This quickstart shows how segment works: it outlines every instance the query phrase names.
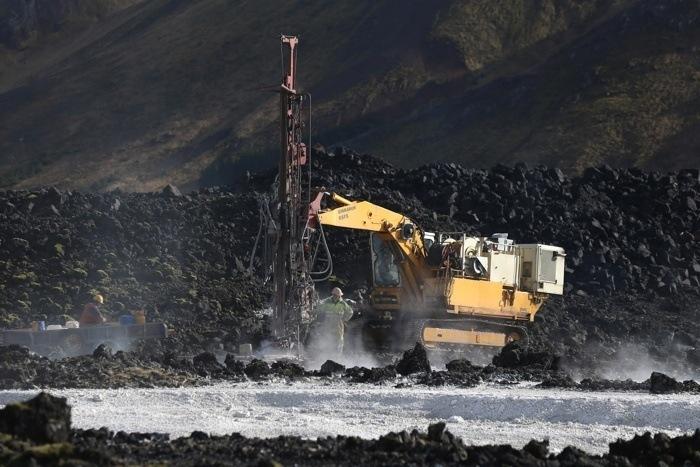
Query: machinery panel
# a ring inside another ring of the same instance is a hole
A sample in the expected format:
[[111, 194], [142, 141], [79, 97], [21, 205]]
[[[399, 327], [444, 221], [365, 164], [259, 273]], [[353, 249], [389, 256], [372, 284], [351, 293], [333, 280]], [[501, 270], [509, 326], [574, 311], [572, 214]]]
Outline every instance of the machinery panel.
[[521, 285], [523, 289], [533, 292], [562, 295], [564, 283], [565, 253], [563, 248], [549, 245], [535, 244], [518, 245], [521, 261]]
[[503, 253], [492, 253], [490, 256], [490, 261], [488, 262], [489, 280], [494, 282], [498, 282], [508, 286], [516, 286], [518, 282], [517, 273], [519, 257], [515, 255]]

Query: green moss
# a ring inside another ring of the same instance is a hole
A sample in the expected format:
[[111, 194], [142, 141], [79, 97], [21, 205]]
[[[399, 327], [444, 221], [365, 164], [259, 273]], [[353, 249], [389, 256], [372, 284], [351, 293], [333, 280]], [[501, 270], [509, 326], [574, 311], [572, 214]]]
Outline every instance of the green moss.
[[20, 283], [33, 282], [37, 281], [38, 277], [37, 277], [36, 273], [29, 271], [30, 272], [19, 273], [12, 276], [13, 281]]
[[63, 245], [59, 243], [56, 243], [54, 246], [54, 250], [57, 256], [62, 257], [65, 255], [65, 250]]
[[85, 279], [89, 276], [88, 275], [87, 271], [81, 268], [73, 268], [71, 271], [71, 275], [79, 279]]
[[21, 319], [17, 315], [12, 313], [0, 312], [0, 327], [5, 328], [11, 328], [16, 327], [20, 322], [21, 324]]
[[74, 445], [67, 443], [54, 443], [50, 444], [46, 444], [31, 447], [26, 450], [26, 454], [38, 460], [44, 460], [64, 458], [72, 455], [74, 451]]

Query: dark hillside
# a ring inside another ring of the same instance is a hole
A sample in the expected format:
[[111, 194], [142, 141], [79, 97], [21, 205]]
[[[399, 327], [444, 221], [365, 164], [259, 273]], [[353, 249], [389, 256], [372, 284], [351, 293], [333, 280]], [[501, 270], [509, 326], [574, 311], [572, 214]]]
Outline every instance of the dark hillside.
[[[183, 186], [227, 183], [247, 167], [263, 167], [277, 148], [276, 96], [263, 90], [281, 80], [277, 37], [281, 32], [301, 35], [300, 82], [314, 97], [313, 139], [327, 145], [341, 143], [382, 156], [402, 166], [415, 166], [432, 160], [458, 161], [470, 167], [489, 167], [498, 162], [546, 163], [574, 174], [596, 164], [667, 169], [697, 166], [697, 120], [700, 85], [698, 2], [687, 0], [520, 1], [454, 0], [403, 2], [395, 0], [322, 2], [261, 0], [256, 2], [155, 0], [99, 2], [99, 8], [77, 0], [54, 2], [12, 0], [9, 5], [35, 6], [7, 40], [8, 25], [16, 24], [9, 8], [0, 10], [4, 62], [0, 82], [0, 186], [34, 187], [48, 184], [94, 190], [125, 189], [139, 191], [156, 189], [171, 181]], [[41, 20], [47, 11], [53, 11], [52, 21]]]

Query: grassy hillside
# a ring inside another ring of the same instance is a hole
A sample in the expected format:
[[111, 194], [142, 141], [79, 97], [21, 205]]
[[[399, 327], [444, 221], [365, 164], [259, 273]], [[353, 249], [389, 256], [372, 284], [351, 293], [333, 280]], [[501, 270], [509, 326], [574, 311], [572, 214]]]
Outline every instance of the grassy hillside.
[[408, 166], [434, 160], [458, 160], [474, 166], [489, 166], [497, 162], [545, 162], [572, 171], [597, 163], [667, 168], [697, 165], [693, 156], [699, 147], [696, 133], [700, 75], [697, 52], [700, 6], [694, 1], [574, 0], [452, 0], [405, 2], [394, 0], [284, 1], [176, 0], [113, 1], [100, 13], [68, 8], [62, 20], [29, 36], [38, 38], [20, 47], [5, 44], [1, 50], [5, 61], [0, 76], [0, 186], [29, 187], [46, 184], [91, 189], [151, 190], [170, 182], [188, 186], [225, 182], [245, 168], [267, 163], [276, 148], [276, 95], [263, 89], [280, 81], [279, 33], [301, 35], [300, 82], [314, 97], [313, 139], [326, 145], [347, 144]]
[[426, 101], [425, 110], [373, 133], [354, 136], [347, 141], [356, 147], [390, 153], [398, 144], [411, 149], [402, 152], [404, 160], [414, 164], [425, 157], [420, 148], [425, 144], [436, 158], [447, 160], [461, 159], [480, 166], [519, 160], [549, 164], [576, 171], [591, 165], [606, 163], [619, 166], [636, 165], [649, 168], [663, 169], [696, 166], [697, 138], [693, 137], [698, 120], [700, 85], [697, 46], [700, 42], [698, 2], [639, 2], [595, 24], [571, 41], [562, 43], [557, 51], [532, 68], [475, 86], [464, 83], [463, 92], [457, 92], [453, 99], [444, 99], [445, 92], [437, 90]]

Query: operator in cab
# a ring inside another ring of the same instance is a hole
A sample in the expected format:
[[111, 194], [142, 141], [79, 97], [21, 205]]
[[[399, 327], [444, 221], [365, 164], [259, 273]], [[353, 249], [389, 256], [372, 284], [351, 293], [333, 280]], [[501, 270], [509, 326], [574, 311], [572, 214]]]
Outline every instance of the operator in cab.
[[342, 355], [344, 343], [344, 338], [345, 324], [353, 317], [353, 311], [350, 305], [342, 298], [343, 294], [340, 288], [336, 287], [331, 290], [331, 296], [321, 301], [317, 309], [314, 331], [312, 337], [312, 346], [321, 359], [329, 359], [336, 358]]
[[92, 299], [92, 301], [86, 304], [83, 309], [79, 322], [81, 327], [86, 326], [102, 324], [106, 321], [100, 310], [100, 306], [104, 305], [104, 297], [100, 294], [95, 294]]

